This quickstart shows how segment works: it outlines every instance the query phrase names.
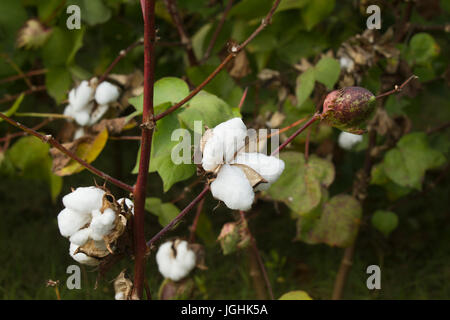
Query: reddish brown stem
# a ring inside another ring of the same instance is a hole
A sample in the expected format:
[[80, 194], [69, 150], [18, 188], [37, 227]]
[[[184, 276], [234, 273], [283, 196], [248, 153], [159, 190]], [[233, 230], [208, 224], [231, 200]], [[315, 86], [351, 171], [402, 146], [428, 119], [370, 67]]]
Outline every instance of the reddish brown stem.
[[94, 167], [63, 146], [56, 140], [50, 135], [43, 135], [34, 130], [23, 125], [10, 118], [2, 113], [0, 113], [0, 117], [12, 125], [26, 132], [27, 133], [36, 137], [43, 141], [44, 143], [48, 143], [71, 158], [79, 163], [88, 170], [94, 174], [111, 183], [129, 192], [133, 192], [133, 187], [130, 186], [117, 179], [114, 178], [100, 170]]
[[418, 76], [414, 75], [411, 76], [399, 86], [397, 85], [395, 85], [394, 89], [381, 94], [375, 97], [377, 99], [393, 94], [401, 91], [410, 81], [414, 79], [418, 79]]
[[141, 145], [141, 150], [137, 180], [134, 189], [134, 208], [135, 212], [133, 226], [135, 262], [133, 296], [134, 298], [141, 299], [143, 291], [143, 286], [145, 278], [145, 260], [147, 247], [145, 241], [144, 225], [145, 209], [145, 200], [148, 174], [150, 159], [152, 139], [154, 127], [154, 122], [153, 118], [154, 114], [153, 103], [154, 79], [154, 59], [155, 25], [155, 0], [146, 0], [144, 3], [145, 6], [143, 10], [144, 14], [144, 98], [142, 124]]
[[175, 0], [164, 0], [165, 5], [168, 11], [171, 16], [180, 37], [181, 41], [184, 46], [188, 56], [189, 63], [192, 67], [198, 64], [198, 62], [193, 50], [191, 41], [186, 32], [184, 28], [183, 23], [176, 4]]
[[[24, 136], [28, 134], [28, 133], [24, 131], [20, 131], [11, 134], [7, 134], [5, 137], [1, 137], [0, 140], [1, 141], [5, 141], [10, 140], [14, 138]], [[35, 131], [37, 131], [46, 125], [54, 119], [46, 119], [31, 129]]]
[[195, 235], [198, 222], [200, 216], [203, 209], [205, 198], [202, 198], [199, 203], [197, 209], [196, 214], [194, 218], [193, 222], [190, 228], [190, 233], [189, 242], [192, 243], [193, 243], [195, 239]]
[[44, 91], [46, 90], [46, 86], [42, 85], [44, 86], [38, 86], [34, 87], [31, 89], [26, 90], [18, 94], [14, 95], [10, 95], [3, 97], [5, 98], [0, 99], [0, 104], [16, 100], [21, 94], [28, 95], [37, 92]]
[[99, 79], [98, 83], [100, 83], [104, 81], [110, 73], [115, 66], [133, 49], [138, 46], [143, 44], [144, 43], [143, 39], [139, 39], [139, 40], [131, 44], [130, 46], [123, 50], [121, 50], [119, 54], [114, 60], [108, 67], [103, 74]]
[[207, 60], [210, 56], [213, 48], [222, 29], [225, 22], [227, 16], [233, 4], [233, 0], [228, 0], [228, 2], [217, 27], [209, 43], [202, 60], [203, 62]]
[[5, 78], [0, 80], [0, 84], [1, 84], [14, 81], [20, 79], [24, 78], [25, 77], [29, 77], [44, 74], [47, 72], [47, 69], [41, 69], [37, 70], [33, 70], [25, 73], [12, 76]]
[[187, 96], [179, 102], [174, 105], [163, 112], [155, 116], [155, 121], [157, 121], [164, 117], [173, 112], [182, 106], [197, 94], [218, 74], [240, 51], [244, 49], [246, 45], [258, 35], [270, 22], [273, 15], [281, 0], [276, 0], [273, 5], [271, 9], [267, 15], [263, 20], [261, 24], [241, 45], [231, 48], [231, 52], [229, 54], [213, 72], [197, 87]]
[[206, 185], [205, 187], [199, 195], [187, 206], [167, 225], [160, 231], [151, 239], [147, 242], [147, 246], [151, 249], [153, 244], [169, 231], [171, 230], [173, 226], [179, 222], [197, 203], [199, 203], [209, 190], [209, 185]]

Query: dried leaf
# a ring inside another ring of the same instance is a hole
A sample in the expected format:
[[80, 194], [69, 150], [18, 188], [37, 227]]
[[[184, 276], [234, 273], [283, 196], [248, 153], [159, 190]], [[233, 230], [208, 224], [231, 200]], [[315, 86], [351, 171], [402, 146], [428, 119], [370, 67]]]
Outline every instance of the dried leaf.
[[256, 187], [258, 184], [263, 183], [267, 183], [267, 179], [266, 181], [260, 174], [250, 167], [246, 165], [242, 164], [231, 164], [232, 166], [236, 166], [240, 168], [244, 172], [252, 187]]

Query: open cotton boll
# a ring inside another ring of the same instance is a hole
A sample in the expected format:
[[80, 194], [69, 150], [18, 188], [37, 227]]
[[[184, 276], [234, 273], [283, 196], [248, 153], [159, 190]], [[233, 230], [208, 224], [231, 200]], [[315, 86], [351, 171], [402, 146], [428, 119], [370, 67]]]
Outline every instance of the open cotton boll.
[[96, 90], [95, 95], [95, 99], [99, 105], [108, 104], [117, 100], [120, 94], [119, 88], [116, 86], [106, 81], [103, 81], [103, 82], [99, 84]]
[[247, 128], [240, 118], [233, 118], [216, 126], [212, 131], [211, 136], [205, 143], [202, 154], [202, 167], [207, 171], [214, 171], [218, 165], [231, 161], [234, 157], [237, 151], [241, 149], [245, 144], [245, 139], [247, 135]]
[[115, 294], [115, 300], [125, 300], [125, 294], [123, 292], [119, 292]]
[[91, 232], [92, 231], [88, 228], [85, 228], [80, 230], [75, 233], [69, 238], [70, 242], [79, 246], [81, 246], [85, 244], [89, 239]]
[[80, 187], [63, 197], [62, 201], [63, 201], [64, 206], [78, 212], [83, 213], [90, 213], [101, 208], [103, 203], [103, 196], [105, 193], [105, 191], [99, 188], [92, 186], [88, 187]]
[[279, 178], [283, 171], [285, 167], [284, 161], [274, 156], [268, 156], [264, 154], [260, 153], [241, 153], [240, 152], [233, 163], [242, 164], [247, 165], [261, 175], [268, 183], [260, 183], [255, 189], [260, 191], [267, 190], [273, 182], [274, 182]]
[[[168, 241], [161, 245], [157, 252], [156, 259], [160, 273], [166, 278], [170, 279], [174, 281], [178, 281], [187, 276], [189, 273], [195, 267], [196, 263], [196, 257], [194, 252], [188, 248], [186, 241], [175, 241], [175, 245], [172, 241]], [[176, 248], [172, 248], [174, 244]]]
[[61, 235], [65, 237], [69, 237], [76, 233], [80, 229], [90, 221], [90, 215], [82, 214], [76, 211], [66, 208], [60, 212], [57, 217], [58, 225]]
[[134, 204], [132, 200], [128, 198], [120, 198], [120, 199], [116, 201], [120, 204], [122, 204], [124, 202], [127, 208], [131, 208], [131, 211], [133, 215], [134, 213]]
[[70, 104], [66, 106], [63, 113], [64, 115], [70, 117], [74, 118], [75, 116], [75, 112], [72, 105]]
[[89, 102], [92, 98], [93, 94], [93, 89], [89, 86], [89, 82], [85, 80], [81, 82], [81, 83], [76, 89], [72, 89], [69, 93], [69, 101], [72, 106], [73, 106], [74, 110], [74, 111], [78, 111], [84, 108]]
[[109, 107], [109, 105], [105, 104], [103, 105], [98, 105], [96, 109], [91, 113], [90, 118], [88, 124], [91, 125], [95, 124], [98, 120], [100, 120], [103, 115], [108, 111]]
[[250, 209], [254, 199], [254, 193], [251, 185], [244, 172], [238, 167], [225, 164], [220, 170], [215, 180], [211, 184], [211, 190], [213, 197], [224, 202], [227, 207], [233, 210], [248, 210]]
[[113, 230], [116, 217], [114, 210], [107, 208], [103, 213], [94, 217], [93, 218], [90, 224], [90, 237], [94, 240], [100, 241], [101, 240]]
[[75, 250], [79, 247], [79, 246], [73, 243], [70, 244], [69, 252], [71, 257], [76, 261], [82, 264], [88, 265], [91, 266], [96, 266], [101, 262], [97, 259], [92, 257], [90, 257], [83, 253], [80, 253], [80, 252], [74, 255]]
[[84, 128], [81, 127], [77, 129], [74, 134], [73, 140], [79, 139], [80, 138], [84, 136], [85, 135], [85, 131]]
[[83, 110], [81, 111], [76, 112], [74, 116], [75, 120], [80, 126], [84, 126], [88, 125], [90, 120], [90, 116], [89, 112]]
[[341, 132], [338, 139], [338, 143], [340, 147], [346, 150], [350, 150], [357, 144], [363, 140], [363, 136], [362, 135], [358, 135], [346, 132], [342, 131], [344, 132]]

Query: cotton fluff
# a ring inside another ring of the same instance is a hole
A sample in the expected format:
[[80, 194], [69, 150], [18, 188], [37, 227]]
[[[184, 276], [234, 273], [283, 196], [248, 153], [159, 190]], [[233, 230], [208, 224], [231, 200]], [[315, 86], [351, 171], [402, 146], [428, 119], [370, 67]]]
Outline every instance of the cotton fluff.
[[58, 225], [61, 235], [65, 237], [69, 237], [76, 233], [76, 232], [90, 221], [90, 216], [70, 209], [68, 208], [63, 209], [58, 215], [57, 219], [58, 221]]
[[178, 281], [186, 277], [196, 264], [196, 257], [194, 252], [188, 248], [188, 243], [185, 241], [176, 240], [166, 242], [160, 246], [156, 255], [156, 259], [160, 273], [165, 277], [174, 281]]
[[71, 106], [72, 106], [74, 111], [80, 111], [80, 110], [85, 108], [85, 107], [89, 102], [92, 98], [93, 93], [93, 89], [90, 87], [89, 82], [85, 80], [86, 81], [82, 81], [80, 85], [76, 88], [72, 89], [69, 93], [69, 102]]
[[240, 118], [233, 118], [216, 126], [212, 131], [212, 135], [206, 142], [203, 150], [202, 161], [202, 167], [207, 171], [214, 171], [218, 166], [220, 164], [226, 163], [232, 160], [237, 152], [245, 145], [245, 138], [247, 135], [247, 128]]
[[113, 209], [107, 208], [103, 213], [97, 214], [93, 214], [93, 217], [89, 227], [90, 231], [90, 238], [98, 241], [102, 240], [105, 236], [111, 232], [114, 227], [114, 222], [116, 218], [116, 214]]
[[103, 82], [99, 84], [96, 90], [95, 94], [95, 98], [96, 102], [100, 105], [106, 105], [117, 100], [120, 94], [118, 87], [106, 81], [103, 81]]
[[362, 135], [358, 135], [346, 132], [342, 131], [344, 132], [341, 132], [338, 139], [338, 143], [340, 147], [346, 150], [350, 150], [357, 144], [363, 140], [363, 139]]
[[102, 116], [108, 111], [109, 107], [109, 105], [107, 104], [101, 104], [103, 105], [98, 105], [96, 109], [91, 113], [88, 123], [89, 125], [93, 125], [94, 124], [101, 119]]
[[88, 228], [83, 228], [74, 233], [69, 239], [71, 243], [81, 246], [85, 244], [89, 239], [91, 234], [91, 230]]
[[123, 292], [119, 292], [115, 294], [115, 300], [126, 300], [125, 298], [125, 294]]
[[347, 72], [351, 72], [353, 70], [354, 66], [354, 61], [350, 58], [346, 56], [342, 56], [339, 61], [340, 63], [341, 68], [347, 71]]
[[127, 208], [130, 208], [133, 215], [134, 215], [134, 204], [132, 200], [128, 198], [120, 198], [120, 199], [116, 201], [120, 204], [122, 204], [124, 201], [124, 205], [125, 204]]
[[76, 254], [74, 254], [77, 249], [79, 246], [75, 244], [71, 243], [70, 245], [69, 252], [71, 257], [76, 261], [82, 264], [83, 264], [91, 266], [96, 266], [101, 262], [97, 259], [86, 255], [86, 254], [79, 252]]
[[250, 209], [254, 199], [254, 192], [252, 187], [244, 172], [239, 167], [226, 164], [225, 163], [220, 170], [215, 180], [211, 184], [211, 192], [214, 197], [224, 202], [227, 207], [233, 210], [248, 210]]
[[63, 197], [62, 201], [65, 207], [77, 212], [82, 213], [90, 213], [95, 210], [99, 210], [103, 204], [103, 196], [105, 193], [105, 191], [99, 188], [92, 186], [88, 187], [80, 187]]
[[279, 178], [283, 171], [285, 167], [284, 161], [274, 156], [268, 156], [264, 154], [260, 153], [241, 153], [237, 155], [234, 163], [246, 165], [254, 170], [262, 176], [268, 183], [261, 183], [254, 189], [262, 191], [267, 190], [273, 182], [274, 182]]

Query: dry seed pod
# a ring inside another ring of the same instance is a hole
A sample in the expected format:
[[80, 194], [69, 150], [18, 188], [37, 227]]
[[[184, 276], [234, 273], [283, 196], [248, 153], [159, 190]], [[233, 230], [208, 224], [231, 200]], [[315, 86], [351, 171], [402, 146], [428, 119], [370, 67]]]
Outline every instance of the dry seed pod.
[[116, 300], [129, 300], [131, 296], [133, 285], [132, 281], [126, 277], [125, 269], [119, 274], [114, 281], [115, 299]]

